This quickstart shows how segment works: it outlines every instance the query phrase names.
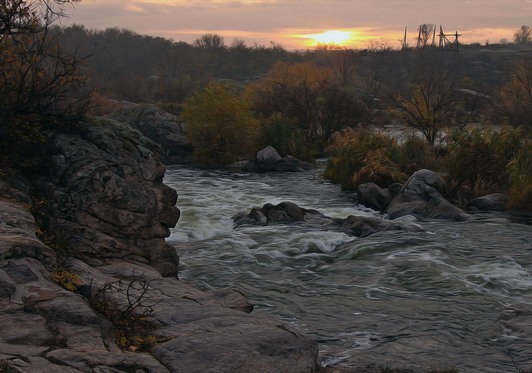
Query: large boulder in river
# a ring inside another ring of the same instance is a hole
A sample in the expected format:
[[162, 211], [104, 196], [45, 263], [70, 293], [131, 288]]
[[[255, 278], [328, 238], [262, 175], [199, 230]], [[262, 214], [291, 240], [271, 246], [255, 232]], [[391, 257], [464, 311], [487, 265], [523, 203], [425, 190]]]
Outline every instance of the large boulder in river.
[[162, 147], [164, 151], [164, 161], [168, 163], [184, 163], [192, 161], [192, 148], [184, 134], [184, 128], [182, 123], [173, 115], [151, 104], [134, 104], [122, 108], [105, 116], [107, 118], [129, 124], [139, 131], [144, 135]]
[[152, 265], [164, 275], [176, 275], [179, 261], [176, 250], [164, 241], [170, 234], [169, 228], [175, 227], [181, 213], [176, 206], [177, 193], [162, 182], [165, 166], [160, 162], [161, 148], [129, 125], [109, 120], [96, 120], [90, 123], [80, 123], [72, 133], [61, 133], [53, 135], [49, 142], [52, 154], [46, 175], [37, 175], [34, 181], [37, 188], [47, 201], [43, 206], [41, 223], [56, 235], [55, 241], [73, 256], [82, 259], [92, 265], [102, 265], [114, 260], [128, 260]]
[[387, 207], [385, 211], [391, 219], [407, 215], [411, 215], [422, 218], [432, 218], [462, 221], [469, 217], [464, 211], [448, 202], [441, 194], [445, 189], [445, 183], [442, 177], [433, 171], [423, 169], [414, 173], [403, 186]]
[[259, 151], [256, 156], [255, 160], [249, 162], [244, 166], [244, 170], [250, 172], [264, 173], [267, 172], [299, 172], [312, 169], [313, 165], [308, 162], [304, 162], [289, 155], [285, 157], [281, 157], [277, 150], [271, 146], [267, 146], [267, 147]]

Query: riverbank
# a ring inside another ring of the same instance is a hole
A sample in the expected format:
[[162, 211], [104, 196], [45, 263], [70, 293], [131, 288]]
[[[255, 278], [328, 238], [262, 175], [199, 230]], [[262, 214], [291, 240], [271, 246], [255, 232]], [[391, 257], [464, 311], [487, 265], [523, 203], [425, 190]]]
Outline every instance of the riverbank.
[[31, 180], [4, 172], [0, 185], [0, 314], [0, 357], [3, 369], [20, 372], [82, 372], [105, 371], [193, 372], [264, 372], [268, 371], [313, 372], [318, 368], [318, 348], [315, 342], [272, 318], [250, 314], [253, 307], [239, 291], [229, 288], [203, 292], [179, 280], [177, 274], [179, 260], [175, 249], [164, 241], [180, 216], [175, 205], [177, 194], [162, 183], [165, 167], [161, 164], [159, 147], [126, 124], [107, 122], [82, 123], [71, 133], [53, 135], [49, 140], [51, 156], [46, 169], [34, 174]]

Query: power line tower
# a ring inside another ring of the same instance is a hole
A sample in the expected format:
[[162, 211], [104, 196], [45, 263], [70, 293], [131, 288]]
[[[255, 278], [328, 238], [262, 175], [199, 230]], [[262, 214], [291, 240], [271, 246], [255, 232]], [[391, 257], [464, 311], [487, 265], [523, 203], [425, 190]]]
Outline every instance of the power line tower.
[[[436, 31], [436, 25], [430, 24], [421, 24], [418, 28], [418, 36], [417, 41], [416, 48], [422, 48], [428, 46], [434, 46]], [[432, 43], [431, 41], [432, 38]]]
[[457, 31], [453, 34], [445, 34], [441, 25], [440, 24], [439, 42], [439, 46], [440, 50], [445, 51], [451, 51], [458, 52], [460, 43], [459, 42], [459, 37], [463, 35], [461, 33], [460, 35]]

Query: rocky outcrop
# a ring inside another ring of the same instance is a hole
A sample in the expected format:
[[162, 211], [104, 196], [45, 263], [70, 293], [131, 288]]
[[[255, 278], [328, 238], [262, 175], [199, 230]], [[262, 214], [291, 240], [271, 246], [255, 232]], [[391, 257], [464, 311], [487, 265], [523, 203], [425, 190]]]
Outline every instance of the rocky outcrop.
[[49, 141], [53, 153], [46, 175], [35, 178], [34, 184], [46, 202], [41, 207], [42, 225], [55, 234], [55, 243], [72, 256], [81, 259], [94, 266], [107, 264], [114, 260], [139, 262], [153, 266], [165, 276], [176, 275], [179, 261], [175, 249], [166, 243], [164, 238], [170, 235], [169, 229], [177, 223], [180, 213], [175, 205], [177, 198], [176, 191], [162, 183], [165, 168], [159, 160], [161, 148], [128, 125], [108, 120], [97, 120], [90, 123], [80, 123], [74, 133], [55, 134]]
[[249, 162], [244, 166], [244, 170], [248, 172], [264, 173], [269, 172], [299, 172], [312, 169], [313, 165], [308, 162], [304, 162], [291, 156], [281, 157], [275, 148], [268, 146], [257, 153], [255, 160]]
[[35, 233], [38, 229], [33, 216], [28, 210], [31, 200], [25, 192], [0, 181], [0, 335], [0, 361], [18, 372], [288, 372], [316, 372], [318, 349], [315, 342], [289, 329], [276, 320], [248, 314], [254, 308], [238, 290], [226, 289], [206, 293], [185, 284], [176, 277], [178, 260], [175, 249], [165, 243], [164, 238], [180, 216], [175, 205], [177, 194], [162, 183], [164, 168], [158, 159], [160, 148], [128, 125], [107, 120], [95, 123], [81, 123], [72, 134], [56, 134], [50, 137], [51, 161], [45, 174], [36, 174], [32, 182], [43, 197], [34, 204], [40, 223], [47, 226], [53, 249], [39, 240]]
[[448, 202], [441, 194], [445, 189], [445, 183], [442, 177], [430, 170], [423, 169], [414, 173], [402, 187], [398, 193], [392, 200], [384, 212], [392, 219], [407, 215], [412, 215], [419, 218], [426, 218], [447, 219], [451, 220], [462, 221], [469, 217], [464, 211]]
[[291, 202], [283, 202], [277, 205], [268, 203], [261, 207], [253, 207], [248, 214], [241, 213], [234, 216], [233, 219], [236, 227], [247, 225], [267, 225], [283, 223], [296, 223], [303, 224], [307, 226], [344, 232], [350, 235], [360, 237], [364, 237], [378, 232], [392, 230], [421, 230], [417, 225], [409, 224], [403, 221], [394, 221], [379, 217], [365, 216], [357, 216], [351, 215], [346, 218], [332, 218], [327, 216], [316, 210], [302, 208]]
[[175, 116], [151, 104], [133, 104], [122, 108], [105, 116], [107, 118], [129, 124], [139, 131], [145, 136], [161, 146], [164, 151], [164, 156], [163, 161], [166, 163], [190, 163], [192, 160], [192, 148], [184, 133], [184, 127]]

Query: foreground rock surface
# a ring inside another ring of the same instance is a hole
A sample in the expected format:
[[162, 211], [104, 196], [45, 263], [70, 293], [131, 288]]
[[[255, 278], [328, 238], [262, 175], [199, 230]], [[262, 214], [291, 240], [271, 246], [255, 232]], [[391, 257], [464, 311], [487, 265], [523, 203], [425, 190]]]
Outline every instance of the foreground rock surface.
[[36, 175], [31, 183], [45, 198], [34, 203], [41, 224], [45, 224], [56, 235], [50, 238], [53, 248], [43, 243], [36, 237], [37, 225], [29, 210], [32, 199], [25, 192], [28, 188], [13, 188], [11, 184], [0, 182], [0, 328], [0, 361], [19, 372], [316, 372], [318, 349], [315, 342], [287, 328], [275, 320], [249, 314], [253, 308], [239, 291], [227, 289], [206, 293], [181, 282], [177, 277], [178, 256], [175, 249], [163, 240], [179, 217], [179, 211], [175, 206], [177, 194], [161, 182], [165, 167], [158, 161], [160, 148], [127, 124], [107, 121], [105, 123], [81, 124], [75, 133], [52, 136], [50, 143], [53, 154], [47, 174]]

